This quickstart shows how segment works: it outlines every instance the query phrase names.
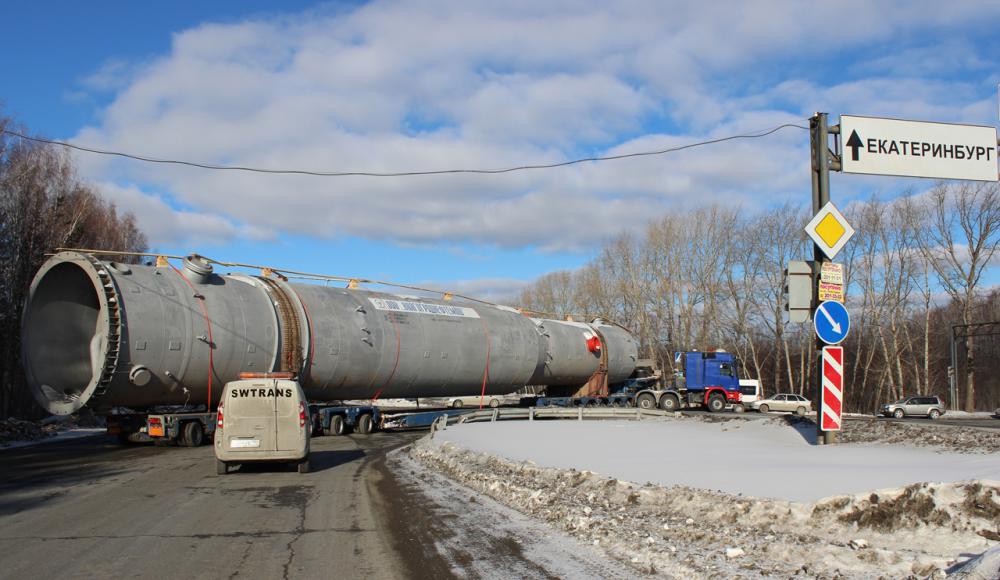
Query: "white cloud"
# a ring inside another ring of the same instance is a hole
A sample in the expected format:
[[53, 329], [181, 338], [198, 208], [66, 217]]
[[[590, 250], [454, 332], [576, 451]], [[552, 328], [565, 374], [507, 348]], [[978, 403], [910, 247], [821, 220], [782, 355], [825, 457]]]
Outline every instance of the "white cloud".
[[[996, 2], [965, 2], [943, 8], [932, 2], [843, 2], [832, 5], [792, 2], [760, 2], [480, 3], [444, 1], [430, 2], [375, 2], [353, 9], [314, 10], [304, 15], [229, 24], [209, 24], [176, 33], [170, 54], [133, 66], [113, 62], [90, 77], [91, 88], [117, 91], [100, 124], [80, 130], [74, 142], [157, 157], [270, 168], [382, 171], [504, 167], [670, 147], [799, 120], [816, 110], [981, 122], [993, 120], [981, 79], [998, 64], [972, 40], [950, 41], [955, 33], [980, 34], [1000, 15]], [[298, 177], [201, 170], [80, 156], [81, 171], [94, 179], [122, 184], [116, 191], [120, 205], [132, 204], [155, 244], [194, 238], [217, 241], [287, 232], [323, 237], [346, 235], [408, 243], [464, 242], [513, 247], [532, 245], [547, 250], [587, 249], [627, 227], [673, 209], [714, 202], [754, 204], [808, 193], [808, 151], [805, 131], [787, 130], [764, 139], [732, 142], [666, 156], [493, 176], [461, 175], [391, 179]], [[902, 65], [937, 49], [971, 55], [957, 64], [971, 78], [946, 82], [920, 76], [920, 68]], [[815, 59], [844, 62], [842, 77], [804, 76]], [[873, 49], [875, 56], [851, 56], [860, 46]]]

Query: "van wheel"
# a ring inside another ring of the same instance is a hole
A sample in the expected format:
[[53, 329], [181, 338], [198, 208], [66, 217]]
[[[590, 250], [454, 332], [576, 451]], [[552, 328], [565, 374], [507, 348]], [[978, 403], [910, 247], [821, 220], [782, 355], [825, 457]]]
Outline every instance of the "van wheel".
[[228, 464], [224, 461], [217, 459], [216, 462], [216, 471], [217, 475], [224, 475], [228, 473]]
[[333, 415], [330, 420], [330, 433], [335, 436], [340, 436], [344, 434], [345, 430], [345, 424], [343, 416], [339, 415]]
[[372, 416], [366, 413], [359, 416], [357, 422], [356, 430], [358, 433], [366, 435], [372, 432], [373, 425]]
[[311, 468], [310, 459], [307, 457], [297, 463], [297, 469], [298, 473], [303, 474], [309, 473]]
[[204, 433], [200, 422], [194, 421], [190, 421], [183, 424], [180, 440], [180, 442], [183, 446], [190, 447], [198, 447], [202, 445], [204, 441]]

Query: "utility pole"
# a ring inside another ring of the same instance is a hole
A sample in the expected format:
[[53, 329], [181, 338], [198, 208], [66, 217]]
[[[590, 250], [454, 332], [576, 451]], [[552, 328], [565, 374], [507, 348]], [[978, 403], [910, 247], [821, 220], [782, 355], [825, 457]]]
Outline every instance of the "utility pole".
[[[814, 216], [830, 201], [830, 187], [829, 180], [830, 158], [828, 146], [828, 115], [824, 113], [816, 113], [810, 120], [812, 172], [812, 207]], [[836, 432], [822, 430], [823, 396], [823, 377], [820, 358], [824, 344], [817, 336], [815, 341], [814, 364], [820, 369], [816, 374], [815, 386], [817, 441], [823, 444], [832, 444], [836, 442]], [[813, 316], [818, 303], [818, 282], [823, 263], [829, 261], [819, 245], [814, 244], [813, 277]]]

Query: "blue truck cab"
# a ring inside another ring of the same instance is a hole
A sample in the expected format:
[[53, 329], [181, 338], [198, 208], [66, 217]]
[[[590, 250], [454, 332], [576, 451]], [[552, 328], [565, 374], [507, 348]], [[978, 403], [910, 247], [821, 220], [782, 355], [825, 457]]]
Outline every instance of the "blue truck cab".
[[738, 412], [743, 410], [737, 359], [732, 353], [720, 351], [691, 351], [675, 353], [675, 369], [671, 384], [665, 385], [660, 389], [649, 389], [639, 392], [636, 397], [636, 405], [643, 408], [658, 408], [669, 411], [674, 411], [686, 406], [703, 406], [712, 412], [720, 412], [730, 405]]

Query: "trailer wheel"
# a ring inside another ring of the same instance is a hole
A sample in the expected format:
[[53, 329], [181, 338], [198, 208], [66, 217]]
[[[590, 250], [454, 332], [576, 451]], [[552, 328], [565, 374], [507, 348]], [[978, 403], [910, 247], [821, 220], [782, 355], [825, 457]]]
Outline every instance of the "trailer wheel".
[[656, 401], [655, 396], [650, 393], [642, 393], [637, 397], [636, 402], [637, 406], [643, 409], [656, 409]]
[[216, 462], [216, 471], [217, 475], [224, 475], [228, 473], [228, 464], [224, 461], [217, 459]]
[[357, 420], [356, 430], [358, 433], [366, 435], [371, 433], [373, 429], [373, 423], [371, 414], [366, 413], [359, 416]]
[[197, 421], [189, 421], [184, 423], [181, 430], [180, 442], [183, 446], [190, 447], [198, 447], [202, 445], [204, 441], [204, 432], [201, 423]]
[[680, 405], [678, 398], [672, 395], [665, 395], [661, 397], [659, 404], [660, 408], [665, 411], [672, 412], [677, 411]]
[[304, 458], [297, 463], [297, 470], [299, 474], [305, 474], [310, 472], [311, 468], [310, 460], [308, 456]]
[[345, 430], [345, 426], [344, 417], [340, 415], [333, 415], [330, 420], [330, 428], [329, 428], [331, 435], [340, 436], [344, 434]]
[[709, 397], [708, 404], [708, 410], [713, 413], [722, 411], [725, 409], [726, 401], [724, 397], [718, 394], [714, 394]]

